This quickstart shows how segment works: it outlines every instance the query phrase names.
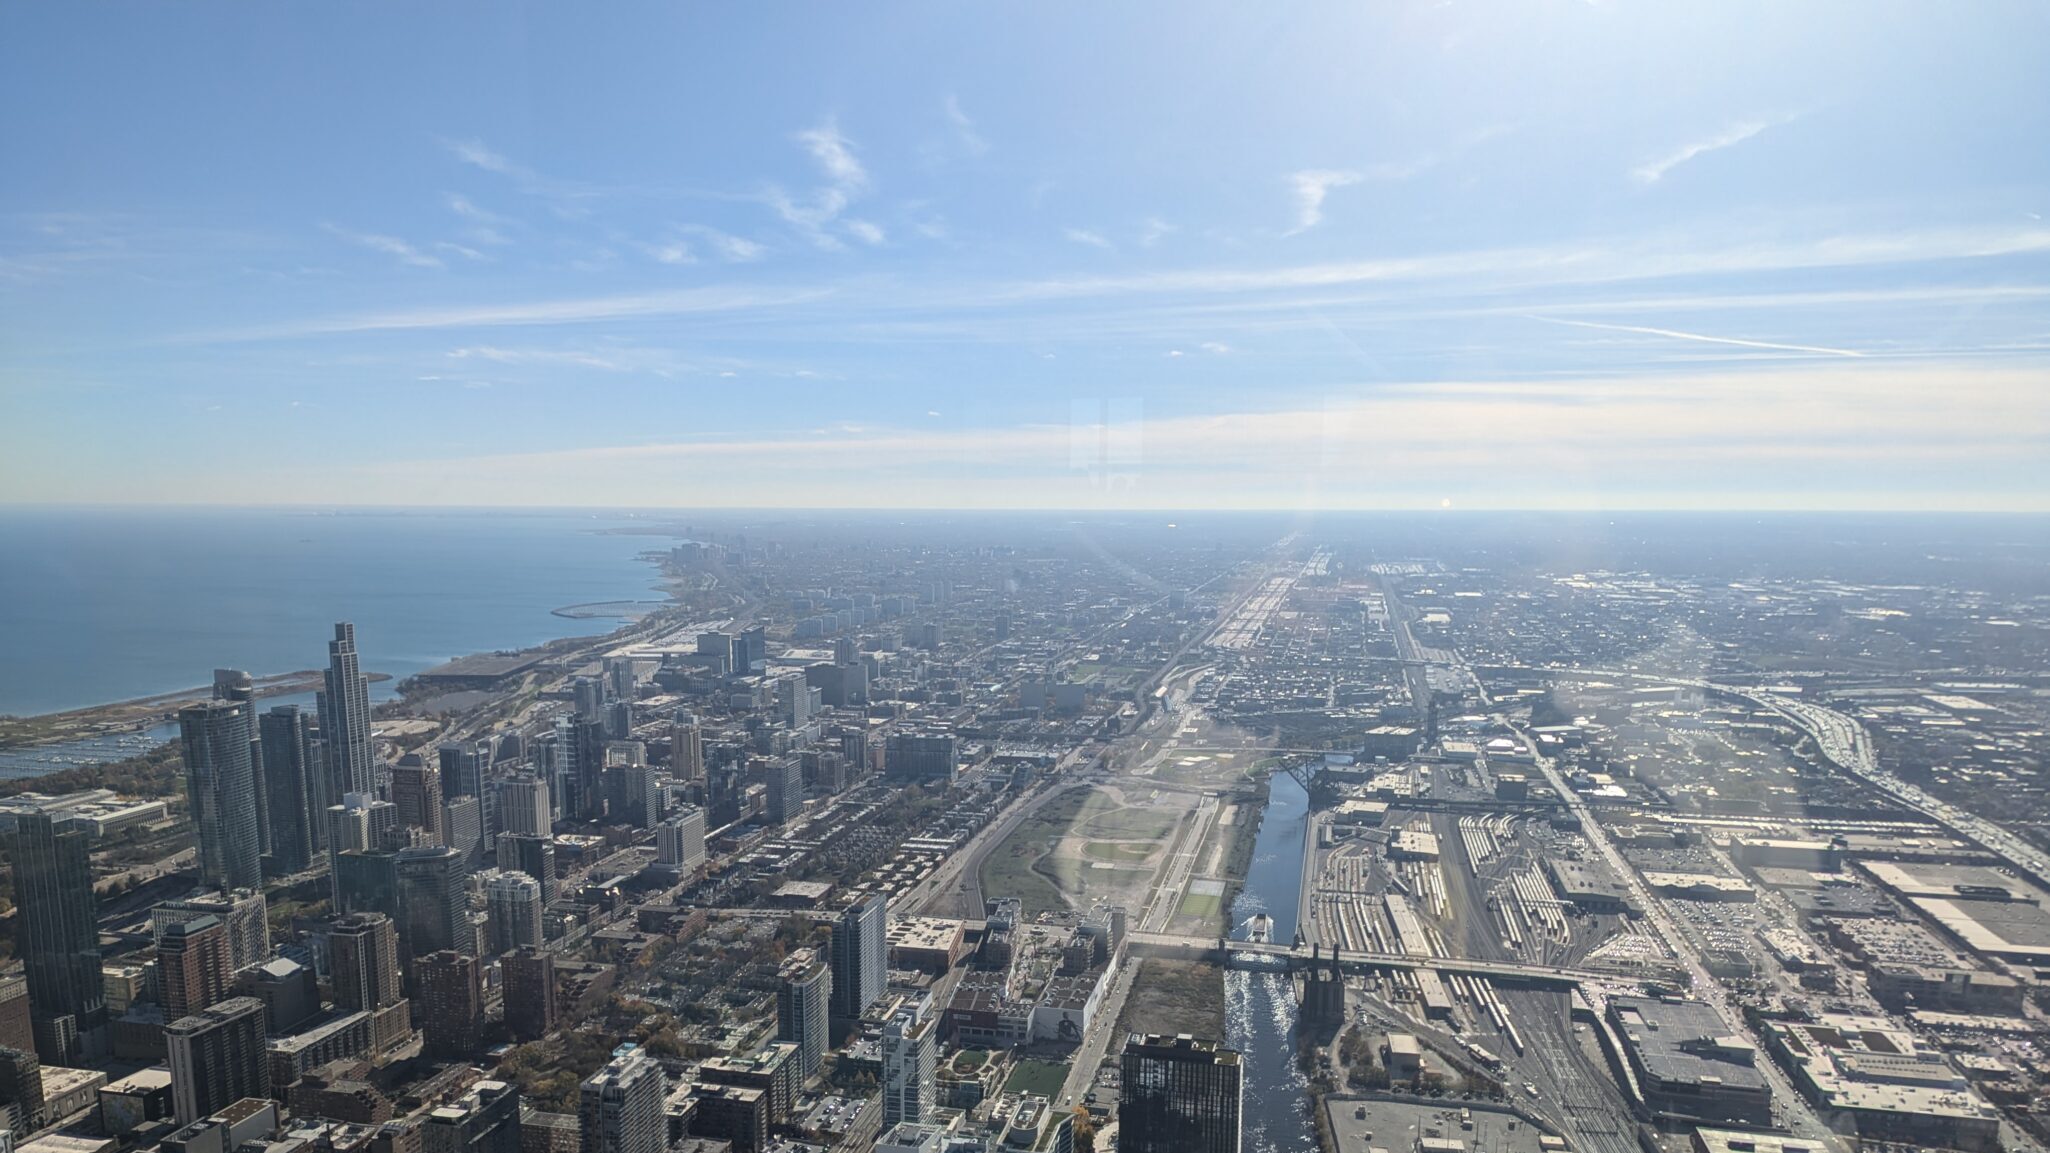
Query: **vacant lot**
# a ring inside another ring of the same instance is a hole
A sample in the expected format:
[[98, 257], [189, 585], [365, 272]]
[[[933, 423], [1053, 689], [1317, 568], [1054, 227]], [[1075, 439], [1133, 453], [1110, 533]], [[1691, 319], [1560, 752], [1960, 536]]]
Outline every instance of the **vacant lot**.
[[1186, 1032], [1201, 1037], [1222, 1039], [1224, 1022], [1223, 970], [1216, 964], [1145, 957], [1137, 962], [1139, 967], [1118, 1024], [1118, 1034], [1129, 1032], [1172, 1033]]

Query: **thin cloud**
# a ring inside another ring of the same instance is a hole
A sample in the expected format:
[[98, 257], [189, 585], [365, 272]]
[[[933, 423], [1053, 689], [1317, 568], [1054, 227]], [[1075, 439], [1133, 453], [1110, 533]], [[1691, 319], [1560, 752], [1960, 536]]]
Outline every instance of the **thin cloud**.
[[1142, 223], [1138, 241], [1142, 247], [1152, 247], [1162, 239], [1178, 230], [1176, 226], [1157, 217], [1147, 217]]
[[1359, 183], [1363, 178], [1359, 172], [1340, 170], [1314, 169], [1295, 172], [1289, 177], [1296, 206], [1296, 227], [1289, 232], [1290, 236], [1317, 226], [1323, 220], [1323, 206], [1329, 193], [1335, 189]]
[[383, 234], [358, 232], [324, 222], [321, 227], [329, 233], [354, 245], [395, 257], [400, 263], [411, 267], [440, 269], [445, 267], [444, 262], [401, 238]]
[[826, 299], [833, 294], [830, 289], [754, 290], [729, 286], [672, 291], [480, 306], [428, 308], [332, 317], [282, 325], [197, 335], [199, 341], [263, 341], [307, 336], [368, 332], [557, 325], [643, 317], [700, 315], [763, 309], [788, 309]]
[[1532, 315], [1529, 319], [1565, 326], [1648, 335], [1681, 340], [1759, 349], [1800, 352], [1862, 359], [1866, 354], [1859, 351], [1828, 347], [1772, 342], [1710, 335], [1645, 326], [1624, 325]]
[[747, 263], [760, 259], [766, 250], [763, 245], [755, 241], [702, 225], [687, 225], [681, 230], [701, 237], [721, 259], [731, 263]]
[[1201, 343], [1199, 347], [1204, 351], [1216, 355], [1227, 355], [1233, 350], [1229, 345], [1222, 342], [1210, 341]]
[[877, 246], [885, 243], [886, 237], [883, 229], [873, 222], [861, 219], [848, 219], [845, 223], [845, 229], [857, 239], [868, 245]]
[[988, 141], [981, 135], [973, 121], [963, 110], [956, 96], [949, 94], [944, 98], [943, 107], [946, 117], [953, 128], [956, 139], [964, 151], [972, 155], [983, 155], [991, 149]]
[[829, 117], [818, 126], [797, 133], [796, 138], [822, 168], [833, 185], [852, 190], [865, 188], [868, 183], [868, 174], [855, 155], [852, 142], [840, 133], [835, 118]]
[[1750, 120], [1736, 123], [1718, 133], [1703, 139], [1684, 144], [1632, 170], [1630, 175], [1637, 182], [1644, 185], [1655, 184], [1673, 169], [1704, 154], [1735, 146], [1786, 120]]
[[1115, 246], [1108, 238], [1096, 231], [1077, 228], [1068, 228], [1063, 230], [1063, 236], [1069, 241], [1105, 250], [1114, 250]]

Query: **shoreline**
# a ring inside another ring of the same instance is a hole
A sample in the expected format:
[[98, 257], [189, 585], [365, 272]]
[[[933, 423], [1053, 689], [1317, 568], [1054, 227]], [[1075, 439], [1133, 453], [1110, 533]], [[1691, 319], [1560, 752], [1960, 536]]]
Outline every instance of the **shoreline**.
[[[48, 713], [0, 717], [0, 751], [20, 751], [97, 738], [138, 734], [163, 724], [175, 723], [178, 708], [211, 697], [212, 686], [205, 685]], [[253, 678], [257, 700], [316, 691], [325, 684], [322, 670], [299, 670]], [[393, 680], [391, 673], [371, 672], [363, 674], [374, 684]]]

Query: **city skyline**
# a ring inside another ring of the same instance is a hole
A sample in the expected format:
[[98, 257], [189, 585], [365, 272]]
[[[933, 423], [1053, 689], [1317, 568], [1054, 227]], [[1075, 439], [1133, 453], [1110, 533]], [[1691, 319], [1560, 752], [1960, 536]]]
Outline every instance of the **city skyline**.
[[2050, 503], [2045, 197], [2039, 8], [1997, 3], [1921, 20], [1873, 19], [1853, 5], [1646, 10], [1560, 4], [1499, 18], [1447, 7], [1416, 11], [1135, 7], [1074, 22], [1040, 12], [726, 13], [644, 7], [598, 22], [533, 8], [478, 22], [458, 11], [419, 14], [401, 37], [370, 14], [142, 12], [115, 23], [64, 8], [19, 6], [0, 16], [0, 127], [14, 156], [0, 215], [0, 501], [617, 507], [2045, 509]]

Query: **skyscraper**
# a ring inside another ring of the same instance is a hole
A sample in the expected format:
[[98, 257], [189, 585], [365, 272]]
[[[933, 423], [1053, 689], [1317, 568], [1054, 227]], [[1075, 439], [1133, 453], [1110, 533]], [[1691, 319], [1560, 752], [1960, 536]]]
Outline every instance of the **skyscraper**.
[[219, 919], [225, 928], [231, 975], [264, 962], [271, 955], [267, 901], [261, 891], [244, 889], [228, 893], [202, 891], [155, 905], [151, 911], [151, 930], [157, 943], [161, 944], [164, 934], [174, 925], [210, 915]]
[[896, 1013], [885, 1023], [883, 1036], [884, 1128], [902, 1122], [919, 1122], [927, 1119], [935, 1108], [937, 1044], [936, 1019], [907, 1008]]
[[270, 1096], [265, 1036], [266, 1027], [263, 1003], [252, 997], [234, 997], [171, 1023], [164, 1032], [172, 1084], [175, 1119], [182, 1125], [204, 1118], [240, 1098]]
[[409, 753], [391, 768], [391, 796], [400, 825], [421, 829], [438, 837], [440, 832], [440, 812], [443, 798], [439, 771], [435, 766], [427, 764], [417, 753]]
[[18, 953], [24, 960], [36, 1051], [49, 1065], [78, 1066], [103, 1038], [106, 1015], [96, 910], [88, 848], [90, 833], [84, 821], [39, 810], [17, 811], [0, 818], [12, 867]]
[[157, 956], [162, 1003], [166, 1019], [177, 1020], [201, 1011], [226, 998], [234, 982], [227, 928], [215, 915], [205, 914], [172, 924], [160, 936]]
[[451, 950], [441, 950], [422, 958], [417, 962], [419, 1023], [429, 1052], [439, 1057], [461, 1059], [473, 1056], [478, 1050], [483, 1021], [483, 995], [480, 969], [477, 959]]
[[694, 715], [680, 711], [672, 720], [671, 737], [671, 765], [672, 775], [683, 781], [692, 782], [702, 780], [704, 773], [702, 733]]
[[[252, 757], [253, 721], [250, 702], [234, 699], [216, 699], [186, 705], [179, 714], [188, 799], [197, 835], [200, 872], [204, 884], [221, 889], [261, 888], [261, 832], [258, 820], [256, 775]], [[234, 688], [217, 683], [217, 690]]]
[[458, 852], [445, 846], [416, 846], [398, 851], [395, 864], [403, 938], [411, 955], [417, 957], [445, 949], [473, 955], [477, 949], [469, 927], [466, 885], [467, 871]]
[[486, 888], [492, 951], [495, 955], [522, 948], [540, 948], [543, 942], [541, 885], [531, 877], [519, 872], [507, 872], [491, 879]]
[[488, 770], [492, 759], [490, 743], [485, 741], [470, 745], [450, 743], [439, 746], [438, 753], [441, 789], [445, 800], [469, 795], [478, 799], [480, 819], [480, 835], [487, 837], [499, 831], [496, 815], [498, 795], [496, 789], [489, 787]]
[[1241, 1146], [1242, 1071], [1239, 1054], [1210, 1041], [1191, 1037], [1130, 1033], [1122, 1055], [1122, 1084], [1119, 1113], [1119, 1153], [1238, 1153]]
[[560, 809], [565, 820], [597, 820], [604, 816], [603, 776], [606, 740], [603, 719], [579, 716], [558, 719], [554, 733], [555, 781], [560, 791]]
[[614, 1050], [612, 1060], [580, 1085], [579, 1113], [583, 1153], [663, 1153], [667, 1146], [666, 1082], [659, 1064], [630, 1042]]
[[447, 799], [441, 807], [441, 837], [444, 844], [458, 852], [463, 859], [466, 872], [474, 872], [481, 862], [483, 850], [483, 835], [480, 798], [473, 796], [458, 796]]
[[403, 998], [395, 926], [388, 916], [376, 913], [356, 913], [339, 918], [329, 932], [329, 953], [334, 1007], [343, 1011], [370, 1011], [391, 1006]]
[[330, 784], [335, 801], [348, 792], [371, 794], [375, 789], [368, 682], [359, 669], [353, 625], [342, 621], [334, 626], [334, 638], [329, 644], [329, 664], [325, 674], [325, 689], [316, 697], [321, 734], [329, 754]]
[[271, 876], [287, 876], [310, 868], [314, 859], [318, 823], [325, 817], [326, 797], [316, 794], [311, 765], [311, 741], [304, 716], [296, 705], [276, 706], [258, 718], [264, 795], [270, 846], [269, 865]]
[[553, 820], [549, 787], [546, 781], [534, 776], [521, 775], [506, 778], [497, 782], [499, 832], [546, 836], [552, 832]]
[[831, 944], [831, 1017], [847, 1021], [857, 1020], [883, 994], [887, 977], [887, 899], [882, 893], [872, 893], [854, 900], [843, 909], [832, 929]]
[[536, 836], [508, 833], [499, 838], [497, 849], [499, 868], [521, 871], [538, 881], [541, 886], [544, 906], [555, 899], [557, 892], [553, 839], [545, 835]]
[[362, 852], [380, 850], [385, 843], [388, 831], [397, 826], [396, 808], [392, 803], [378, 800], [368, 793], [350, 793], [343, 796], [342, 802], [326, 810], [327, 838], [334, 908], [343, 912], [359, 902], [343, 891], [343, 872], [339, 859], [342, 854], [353, 851]]
[[829, 1005], [831, 990], [831, 970], [811, 948], [799, 948], [788, 955], [779, 973], [778, 1008], [778, 1038], [797, 1046], [798, 1079], [807, 1080], [819, 1074], [823, 1053], [829, 1043]]
[[767, 815], [772, 826], [780, 826], [794, 819], [801, 813], [805, 797], [802, 779], [801, 760], [796, 754], [789, 754], [772, 760], [768, 767], [768, 780]]
[[504, 986], [504, 1011], [507, 1028], [517, 1040], [527, 1041], [543, 1037], [555, 1028], [556, 1017], [554, 956], [548, 953], [524, 949], [505, 957], [502, 963]]

